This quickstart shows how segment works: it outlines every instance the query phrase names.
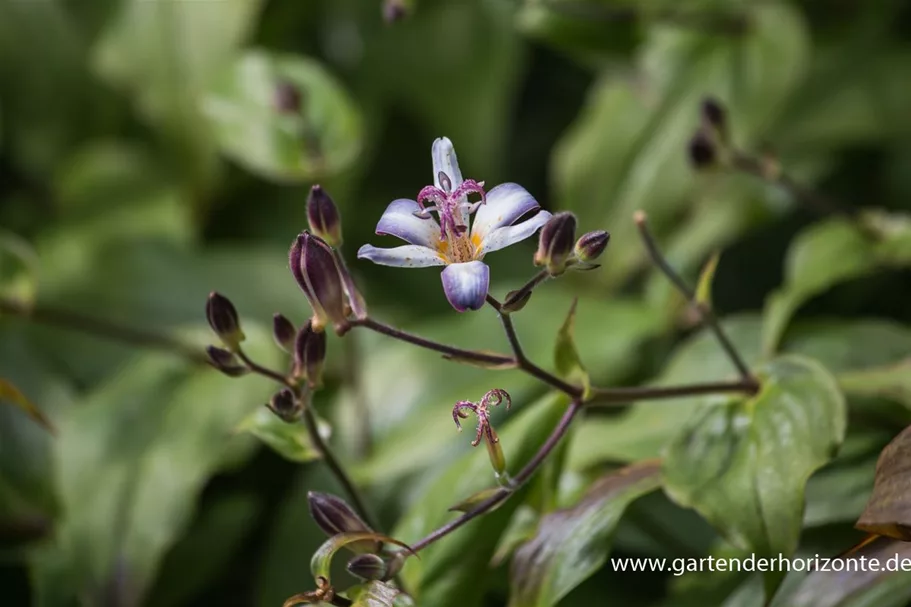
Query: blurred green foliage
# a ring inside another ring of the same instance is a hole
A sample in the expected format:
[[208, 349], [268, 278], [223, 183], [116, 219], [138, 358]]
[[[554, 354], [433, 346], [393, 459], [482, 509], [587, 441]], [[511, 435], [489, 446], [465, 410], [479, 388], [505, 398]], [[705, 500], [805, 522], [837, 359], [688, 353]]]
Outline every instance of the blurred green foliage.
[[[571, 379], [599, 385], [668, 385], [732, 379], [735, 371], [711, 335], [699, 331], [679, 294], [650, 266], [632, 217], [643, 209], [667, 257], [692, 285], [715, 251], [721, 260], [700, 287], [746, 360], [769, 382], [756, 397], [690, 397], [587, 412], [529, 485], [494, 512], [467, 525], [409, 561], [401, 576], [420, 605], [584, 605], [760, 607], [766, 590], [780, 586], [774, 606], [904, 605], [911, 593], [908, 576], [856, 576], [838, 580], [804, 572], [769, 578], [741, 573], [621, 573], [603, 565], [609, 556], [664, 557], [837, 554], [863, 537], [852, 527], [872, 491], [877, 454], [911, 421], [911, 142], [910, 7], [900, 1], [828, 3], [798, 0], [413, 0], [404, 20], [384, 23], [382, 0], [0, 0], [0, 337], [0, 583], [4, 605], [274, 605], [314, 587], [307, 563], [325, 538], [307, 515], [307, 490], [341, 493], [300, 426], [277, 423], [262, 406], [276, 387], [253, 375], [233, 380], [182, 356], [73, 328], [72, 317], [21, 318], [21, 309], [58, 310], [181, 339], [199, 350], [215, 338], [205, 329], [205, 295], [216, 290], [230, 296], [241, 313], [251, 355], [264, 364], [285, 365], [269, 334], [270, 314], [280, 310], [299, 326], [311, 313], [287, 269], [286, 248], [306, 223], [304, 204], [309, 185], [321, 183], [343, 213], [346, 257], [375, 317], [461, 348], [508, 349], [492, 310], [458, 315], [445, 303], [437, 272], [387, 269], [353, 259], [390, 200], [413, 196], [431, 180], [430, 143], [443, 134], [454, 141], [465, 177], [523, 184], [548, 210], [573, 210], [583, 231], [606, 228], [613, 235], [601, 269], [546, 282], [514, 320], [527, 355], [549, 369], [553, 363]], [[327, 435], [391, 536], [411, 543], [455, 516], [446, 509], [495, 484], [486, 457], [452, 427], [451, 406], [499, 386], [513, 395], [513, 411], [493, 415], [511, 473], [526, 463], [560, 418], [566, 402], [523, 373], [464, 366], [381, 336], [357, 332], [329, 340], [326, 385], [313, 400]], [[723, 169], [694, 171], [686, 155], [706, 95], [726, 105], [732, 146], [764, 161], [764, 176]], [[500, 298], [532, 276], [532, 241], [491, 256], [492, 293]], [[820, 217], [775, 172], [852, 210], [848, 216]], [[392, 605], [387, 588], [364, 585], [359, 604]], [[614, 470], [627, 463], [650, 472], [625, 484]], [[577, 297], [573, 338], [561, 328]], [[31, 404], [47, 416], [56, 433], [37, 425]], [[883, 540], [870, 553], [906, 550]]]

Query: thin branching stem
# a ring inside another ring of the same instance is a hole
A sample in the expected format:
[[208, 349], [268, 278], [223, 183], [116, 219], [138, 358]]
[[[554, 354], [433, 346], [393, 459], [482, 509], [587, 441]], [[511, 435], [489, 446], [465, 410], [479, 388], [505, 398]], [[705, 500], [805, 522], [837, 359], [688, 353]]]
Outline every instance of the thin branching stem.
[[857, 212], [855, 208], [846, 206], [818, 192], [799, 183], [777, 166], [774, 170], [770, 170], [767, 163], [742, 151], [734, 149], [731, 153], [731, 159], [730, 163], [733, 168], [784, 190], [792, 197], [803, 205], [821, 215], [839, 215], [850, 218], [855, 216]]
[[585, 405], [594, 407], [603, 406], [624, 406], [638, 400], [660, 399], [723, 393], [754, 393], [758, 390], [755, 381], [739, 380], [728, 382], [712, 382], [673, 386], [613, 388], [593, 388]]
[[303, 420], [312, 443], [321, 454], [327, 466], [352, 502], [357, 512], [372, 529], [380, 529], [376, 521], [372, 516], [359, 490], [331, 449], [319, 433], [317, 420], [310, 402], [303, 402]]
[[504, 301], [502, 304], [507, 309], [530, 293], [540, 284], [550, 276], [546, 270], [541, 270], [526, 283], [517, 290], [512, 292]]
[[538, 366], [526, 357], [520, 343], [510, 315], [502, 311], [502, 304], [488, 293], [487, 298], [488, 304], [498, 312], [501, 323], [515, 357], [515, 361], [520, 369], [573, 398], [580, 398], [584, 392], [580, 387], [569, 384]]
[[477, 517], [484, 514], [506, 499], [531, 478], [565, 435], [575, 417], [582, 410], [582, 402], [577, 399], [572, 401], [559, 422], [535, 455], [520, 471], [513, 479], [513, 483], [510, 488], [502, 488], [474, 508], [442, 526], [411, 545], [412, 551], [417, 552], [436, 542]]
[[248, 355], [242, 350], [238, 349], [236, 353], [239, 359], [253, 372], [268, 378], [289, 388], [297, 395], [299, 395], [299, 388], [284, 375], [278, 372], [260, 365], [248, 357]]
[[667, 277], [678, 290], [698, 312], [702, 320], [714, 334], [727, 355], [740, 374], [744, 382], [751, 384], [755, 388], [759, 386], [750, 372], [748, 367], [721, 326], [717, 318], [711, 309], [699, 303], [694, 292], [671, 266], [660, 250], [647, 224], [647, 218], [644, 212], [640, 211], [635, 214], [635, 221], [643, 241], [653, 262]]
[[23, 318], [32, 322], [53, 326], [103, 338], [133, 346], [167, 351], [181, 356], [195, 363], [207, 364], [208, 358], [203, 351], [168, 335], [126, 325], [68, 310], [42, 304], [30, 304], [10, 298], [0, 298], [0, 316], [6, 314]]
[[378, 529], [375, 521], [372, 517], [360, 492], [328, 444], [319, 433], [318, 423], [308, 396], [304, 392], [301, 387], [282, 374], [259, 364], [252, 360], [242, 350], [237, 352], [238, 356], [251, 371], [275, 381], [289, 388], [293, 393], [302, 406], [303, 412], [302, 418], [312, 445], [319, 453], [332, 474], [353, 503], [354, 507], [371, 528]]
[[364, 319], [351, 321], [351, 326], [358, 327], [364, 327], [374, 331], [427, 349], [436, 351], [454, 359], [482, 364], [501, 365], [510, 365], [515, 363], [515, 359], [509, 356], [464, 349], [444, 344], [412, 334], [402, 330], [382, 323], [369, 317]]

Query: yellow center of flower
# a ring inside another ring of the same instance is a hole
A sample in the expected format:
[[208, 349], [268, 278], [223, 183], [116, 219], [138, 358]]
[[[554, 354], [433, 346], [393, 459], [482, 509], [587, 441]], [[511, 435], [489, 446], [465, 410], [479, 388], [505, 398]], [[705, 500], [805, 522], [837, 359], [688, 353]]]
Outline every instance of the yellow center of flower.
[[446, 240], [440, 240], [437, 244], [437, 249], [441, 257], [448, 263], [460, 263], [469, 262], [475, 260], [478, 248], [475, 241], [480, 241], [476, 238], [470, 238], [467, 230], [456, 236], [453, 230], [446, 230]]

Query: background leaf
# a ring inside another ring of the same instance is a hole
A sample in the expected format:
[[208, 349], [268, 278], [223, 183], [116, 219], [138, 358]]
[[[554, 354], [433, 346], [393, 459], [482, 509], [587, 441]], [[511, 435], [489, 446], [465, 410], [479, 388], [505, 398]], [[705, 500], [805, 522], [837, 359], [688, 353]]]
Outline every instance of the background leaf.
[[[356, 158], [362, 145], [362, 121], [359, 111], [339, 83], [313, 60], [258, 50], [247, 52], [219, 76], [204, 101], [204, 110], [222, 150], [250, 170], [270, 178], [291, 181], [322, 179], [345, 170]], [[292, 107], [284, 111], [277, 107], [281, 87], [286, 87], [285, 97], [297, 97], [296, 102], [287, 101]]]
[[[505, 523], [518, 506], [521, 498], [515, 494], [493, 513], [470, 522], [457, 533], [451, 534], [422, 551], [420, 560], [409, 558], [402, 573], [404, 581], [418, 604], [433, 604], [441, 607], [474, 604], [483, 592], [482, 581], [487, 574], [487, 567]], [[406, 542], [414, 542], [452, 518], [447, 509], [450, 505], [494, 482], [485, 453], [474, 450], [453, 462], [444, 472], [413, 496], [411, 505], [393, 531], [394, 536]], [[564, 398], [546, 397], [532, 404], [515, 402], [509, 421], [498, 433], [506, 458], [508, 470], [516, 471], [533, 455], [556, 425], [566, 406]], [[472, 557], [467, 564], [463, 557], [470, 552]]]
[[[680, 504], [696, 508], [734, 544], [763, 556], [791, 555], [797, 547], [804, 507], [803, 493], [808, 477], [836, 453], [845, 433], [845, 403], [832, 378], [818, 362], [794, 357], [786, 357], [771, 362], [757, 371], [763, 386], [759, 394], [752, 398], [723, 405], [706, 405], [670, 446], [664, 466], [665, 487], [669, 495]], [[766, 587], [770, 597], [782, 577], [777, 573], [767, 575]]]
[[545, 606], [554, 605], [573, 588], [603, 565], [609, 551], [609, 539], [627, 505], [640, 496], [659, 487], [660, 479], [660, 462], [647, 461], [608, 474], [594, 483], [580, 502], [570, 508], [558, 510], [543, 517], [534, 536], [517, 550], [512, 565], [510, 606]]

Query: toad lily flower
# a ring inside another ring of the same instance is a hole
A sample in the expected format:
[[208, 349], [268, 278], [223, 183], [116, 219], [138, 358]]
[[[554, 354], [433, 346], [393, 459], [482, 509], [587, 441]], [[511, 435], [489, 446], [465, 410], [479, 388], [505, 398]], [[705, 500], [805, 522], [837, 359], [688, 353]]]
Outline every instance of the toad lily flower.
[[[404, 267], [446, 266], [441, 274], [445, 296], [457, 311], [479, 310], [485, 302], [489, 284], [489, 268], [482, 260], [487, 253], [501, 249], [532, 236], [551, 217], [525, 189], [515, 183], [503, 183], [485, 193], [483, 182], [463, 179], [451, 141], [444, 137], [436, 140], [432, 147], [434, 185], [421, 189], [417, 200], [398, 199], [389, 204], [376, 227], [376, 234], [396, 236], [410, 244], [389, 249], [365, 245], [358, 250], [358, 256], [381, 265]], [[479, 194], [480, 200], [473, 203], [468, 201], [468, 194]], [[516, 224], [522, 216], [535, 211], [535, 216]], [[431, 212], [437, 213], [439, 223], [432, 217]], [[424, 207], [425, 200], [431, 202], [433, 206]]]

